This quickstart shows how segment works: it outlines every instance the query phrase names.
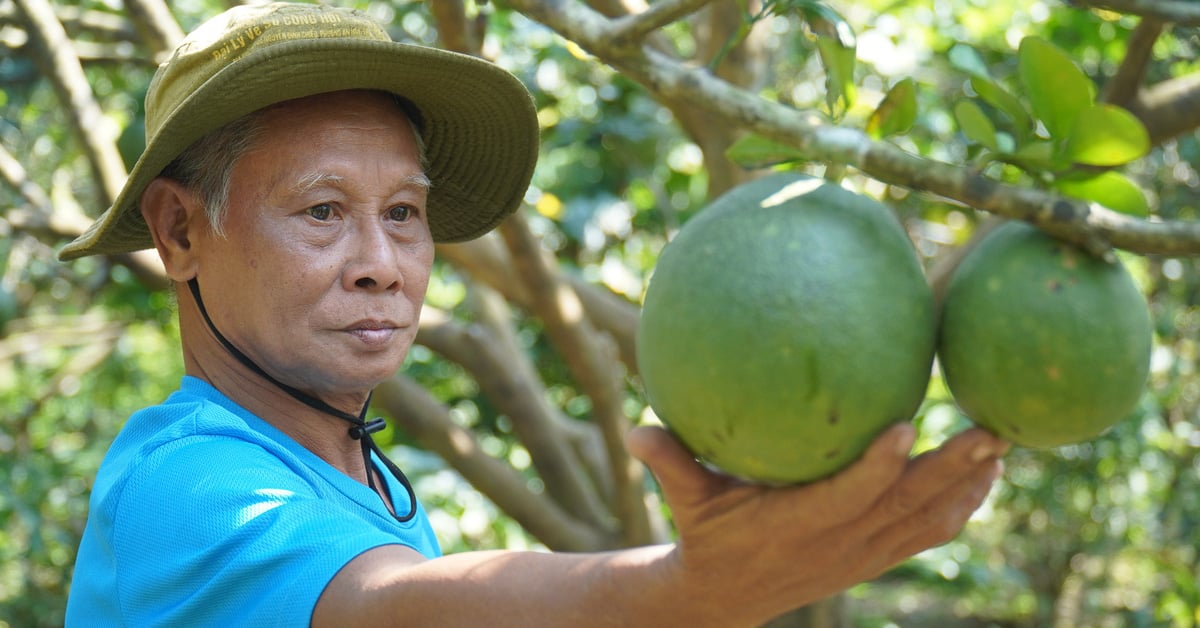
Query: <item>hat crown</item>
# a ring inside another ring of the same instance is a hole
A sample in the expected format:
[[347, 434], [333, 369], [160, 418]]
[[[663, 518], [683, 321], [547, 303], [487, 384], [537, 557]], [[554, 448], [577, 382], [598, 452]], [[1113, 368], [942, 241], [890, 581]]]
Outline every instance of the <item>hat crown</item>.
[[184, 39], [168, 60], [159, 66], [147, 91], [145, 113], [147, 139], [155, 137], [165, 120], [170, 119], [177, 108], [205, 82], [250, 52], [266, 49], [289, 41], [331, 38], [350, 38], [390, 42], [391, 38], [379, 23], [367, 14], [357, 10], [329, 6], [279, 2], [263, 5], [244, 5], [235, 7], [203, 23]]

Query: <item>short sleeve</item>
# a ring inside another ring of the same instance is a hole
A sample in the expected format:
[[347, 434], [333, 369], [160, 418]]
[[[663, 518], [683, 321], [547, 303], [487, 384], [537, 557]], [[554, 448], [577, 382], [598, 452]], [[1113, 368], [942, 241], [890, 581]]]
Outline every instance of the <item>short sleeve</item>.
[[156, 449], [132, 471], [115, 505], [111, 539], [121, 613], [131, 625], [307, 626], [317, 599], [333, 576], [354, 557], [374, 547], [398, 542], [395, 537], [364, 521], [361, 514], [339, 506], [281, 459], [257, 444], [232, 438], [207, 435], [178, 439]]

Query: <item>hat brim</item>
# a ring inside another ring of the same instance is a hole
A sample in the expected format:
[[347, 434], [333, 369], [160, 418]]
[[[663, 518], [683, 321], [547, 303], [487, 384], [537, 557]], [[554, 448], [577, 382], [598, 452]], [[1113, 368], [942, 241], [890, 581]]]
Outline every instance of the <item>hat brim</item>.
[[427, 175], [433, 183], [426, 206], [432, 237], [437, 242], [457, 242], [477, 237], [492, 229], [518, 207], [527, 190], [536, 161], [539, 144], [536, 111], [529, 93], [514, 75], [488, 62], [469, 56], [427, 47], [394, 42], [347, 39], [323, 39], [283, 43], [250, 53], [213, 75], [169, 115], [137, 161], [115, 203], [82, 235], [59, 251], [63, 261], [89, 255], [126, 253], [155, 246], [137, 205], [143, 190], [181, 152], [205, 134], [244, 115], [273, 104], [320, 93], [369, 88], [394, 93], [411, 102], [419, 112], [422, 138], [426, 148]]

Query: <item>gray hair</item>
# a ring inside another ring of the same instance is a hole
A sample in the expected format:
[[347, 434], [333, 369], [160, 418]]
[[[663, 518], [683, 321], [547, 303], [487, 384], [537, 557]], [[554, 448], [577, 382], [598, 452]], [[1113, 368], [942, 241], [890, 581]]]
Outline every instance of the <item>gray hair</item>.
[[[223, 225], [228, 209], [228, 199], [234, 165], [255, 145], [263, 129], [262, 120], [264, 110], [260, 109], [237, 119], [206, 134], [192, 144], [162, 170], [160, 176], [175, 180], [197, 196], [204, 206], [211, 230], [219, 237], [224, 237]], [[419, 122], [419, 112], [406, 100], [394, 94], [386, 93], [403, 113], [413, 132], [417, 146], [420, 166], [427, 169], [426, 149]]]

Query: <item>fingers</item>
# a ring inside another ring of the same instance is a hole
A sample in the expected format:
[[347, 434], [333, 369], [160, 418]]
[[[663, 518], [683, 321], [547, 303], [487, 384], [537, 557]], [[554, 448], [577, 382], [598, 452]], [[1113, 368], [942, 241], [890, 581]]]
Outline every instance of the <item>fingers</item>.
[[865, 570], [873, 577], [916, 553], [952, 540], [986, 498], [995, 480], [1002, 474], [1003, 464], [1000, 459], [1009, 447], [1007, 443], [981, 430], [973, 429], [953, 438], [939, 449], [922, 455], [915, 459], [902, 478], [856, 525], [867, 539], [860, 555], [867, 565]]
[[982, 505], [995, 481], [1002, 475], [1004, 466], [1002, 460], [994, 459], [980, 464], [978, 468], [959, 485], [951, 496], [941, 504], [939, 509], [919, 511], [913, 515], [917, 522], [915, 534], [899, 543], [895, 544], [894, 554], [897, 561], [925, 550], [951, 541], [960, 533], [975, 511]]
[[878, 501], [901, 476], [909, 461], [908, 457], [915, 439], [915, 429], [910, 423], [900, 423], [884, 431], [871, 445], [859, 460], [837, 474], [819, 482], [802, 487], [797, 490], [810, 493], [816, 512], [821, 513], [831, 527], [860, 517]]
[[947, 492], [964, 477], [970, 475], [983, 462], [1000, 458], [1007, 452], [1010, 444], [981, 429], [973, 428], [956, 435], [938, 449], [923, 454], [914, 459], [906, 470], [903, 479], [896, 483], [895, 487], [881, 498], [874, 513], [879, 527], [885, 527], [892, 522], [903, 519], [919, 509], [927, 508], [932, 501], [946, 498]]
[[1003, 462], [997, 459], [990, 459], [980, 463], [935, 501], [915, 511], [904, 520], [892, 526], [882, 529], [865, 544], [867, 556], [878, 557], [880, 561], [873, 570], [875, 576], [908, 558], [922, 551], [948, 542], [955, 538], [986, 498], [992, 486], [1003, 472]]

